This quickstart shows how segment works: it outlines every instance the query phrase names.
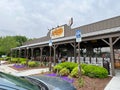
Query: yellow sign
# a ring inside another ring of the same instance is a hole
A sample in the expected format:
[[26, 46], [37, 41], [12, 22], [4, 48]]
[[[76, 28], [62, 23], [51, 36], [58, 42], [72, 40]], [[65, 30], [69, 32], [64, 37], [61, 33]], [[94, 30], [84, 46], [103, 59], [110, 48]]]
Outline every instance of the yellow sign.
[[63, 26], [61, 27], [56, 28], [52, 30], [51, 29], [51, 33], [50, 36], [51, 34], [51, 39], [60, 38], [60, 37], [64, 37], [64, 27]]

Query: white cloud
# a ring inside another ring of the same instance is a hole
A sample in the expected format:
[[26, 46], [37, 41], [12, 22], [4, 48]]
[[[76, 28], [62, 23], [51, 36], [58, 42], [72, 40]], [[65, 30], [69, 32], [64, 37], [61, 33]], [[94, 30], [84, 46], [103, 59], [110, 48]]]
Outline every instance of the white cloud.
[[48, 29], [52, 29], [50, 28], [55, 27], [58, 25], [60, 25], [68, 23], [69, 18], [72, 17], [73, 17], [74, 21], [73, 27], [75, 27], [87, 24], [109, 18], [120, 15], [120, 7], [119, 5], [120, 1], [118, 0], [115, 1], [111, 0], [69, 0], [51, 0], [53, 1], [47, 0], [0, 0], [0, 32], [2, 37], [3, 33], [5, 35], [24, 35], [28, 37], [34, 38], [43, 36], [47, 35]]

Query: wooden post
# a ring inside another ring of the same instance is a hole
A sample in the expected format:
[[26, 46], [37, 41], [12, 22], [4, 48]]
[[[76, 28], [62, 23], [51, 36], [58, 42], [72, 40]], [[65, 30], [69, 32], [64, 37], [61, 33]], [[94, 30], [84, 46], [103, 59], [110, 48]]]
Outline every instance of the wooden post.
[[50, 48], [50, 55], [49, 66], [49, 70], [51, 73], [51, 63], [52, 65], [51, 58], [51, 45]]
[[56, 47], [54, 45], [54, 67], [56, 64]]
[[16, 57], [17, 59], [19, 56], [19, 50], [16, 50], [16, 54], [17, 52]]
[[111, 66], [112, 72], [112, 76], [115, 76], [115, 70], [114, 65], [114, 61], [113, 48], [113, 44], [112, 37], [109, 38], [110, 46], [110, 50], [111, 54], [110, 52], [111, 62]]
[[27, 49], [26, 52], [27, 55], [26, 56], [27, 61], [26, 59], [26, 64], [28, 67], [28, 61], [29, 63], [28, 57], [29, 51], [29, 47], [25, 48]]
[[51, 56], [51, 50], [52, 44], [52, 40], [50, 39], [49, 41], [50, 53], [49, 66], [49, 71], [51, 72], [52, 67], [51, 63], [52, 65]]
[[56, 64], [56, 48], [59, 46], [53, 45], [54, 53], [54, 67]]
[[17, 49], [15, 49], [15, 58], [17, 58]]
[[111, 67], [112, 71], [111, 69], [112, 73], [111, 71], [113, 77], [114, 75], [115, 77], [115, 72], [114, 61], [113, 48], [113, 43], [114, 45], [116, 41], [117, 43], [116, 39], [114, 43], [112, 40], [112, 37], [109, 37], [109, 42], [105, 41], [107, 40], [102, 39], [104, 42], [110, 46], [110, 53], [111, 63]]
[[27, 51], [26, 53], [26, 47], [24, 50], [24, 59], [26, 56]]
[[40, 62], [42, 62], [42, 55], [43, 49], [44, 48], [40, 47]]
[[76, 57], [76, 43], [74, 43], [74, 54], [75, 64], [77, 62]]
[[31, 60], [33, 60], [33, 48], [31, 48]]

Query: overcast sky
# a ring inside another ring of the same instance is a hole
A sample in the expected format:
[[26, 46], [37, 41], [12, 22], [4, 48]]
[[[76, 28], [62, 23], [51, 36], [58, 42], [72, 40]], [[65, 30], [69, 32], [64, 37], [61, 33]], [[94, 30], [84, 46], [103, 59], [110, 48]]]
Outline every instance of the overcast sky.
[[11, 35], [21, 35], [25, 36], [29, 38], [38, 38], [47, 35], [48, 29], [51, 29], [59, 25], [67, 24], [71, 16], [72, 17], [74, 22], [72, 28], [88, 24], [102, 20], [120, 15], [120, 0], [0, 0], [0, 36]]

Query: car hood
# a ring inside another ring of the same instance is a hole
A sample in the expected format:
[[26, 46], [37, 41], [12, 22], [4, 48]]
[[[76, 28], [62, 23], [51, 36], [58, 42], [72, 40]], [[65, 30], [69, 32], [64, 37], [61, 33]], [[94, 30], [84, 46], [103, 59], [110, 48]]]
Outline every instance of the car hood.
[[44, 83], [49, 87], [49, 90], [76, 90], [76, 88], [70, 83], [66, 81], [61, 79], [62, 78], [57, 77], [43, 76], [30, 76], [30, 77], [43, 82]]
[[36, 85], [23, 78], [14, 76], [6, 73], [0, 72], [0, 90], [40, 90], [38, 86], [39, 85]]
[[26, 89], [25, 89], [16, 85], [15, 83], [9, 81], [9, 80], [2, 78], [0, 78], [0, 90], [2, 89], [3, 90], [3, 88], [6, 90], [28, 90]]

